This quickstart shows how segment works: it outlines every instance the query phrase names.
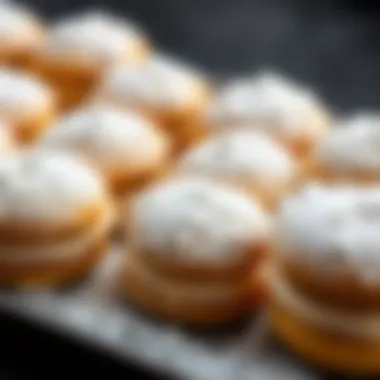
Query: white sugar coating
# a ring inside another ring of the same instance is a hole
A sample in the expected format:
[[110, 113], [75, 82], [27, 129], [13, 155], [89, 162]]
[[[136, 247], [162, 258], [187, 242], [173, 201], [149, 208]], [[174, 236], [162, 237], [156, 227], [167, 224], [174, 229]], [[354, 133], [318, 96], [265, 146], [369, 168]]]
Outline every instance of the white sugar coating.
[[211, 262], [228, 261], [237, 262], [247, 253], [247, 247], [265, 242], [269, 232], [269, 218], [252, 199], [241, 193], [219, 186], [212, 182], [204, 179], [187, 178], [169, 181], [159, 185], [138, 197], [132, 205], [132, 225], [138, 241], [134, 241], [132, 245], [137, 245], [136, 249], [146, 250], [168, 254], [168, 258], [189, 261]]
[[112, 64], [121, 60], [134, 59], [136, 43], [140, 43], [142, 34], [138, 27], [131, 22], [113, 15], [97, 11], [92, 11], [79, 14], [62, 20], [54, 26], [41, 51], [53, 57], [68, 59], [73, 58], [96, 64]]
[[31, 10], [25, 7], [15, 3], [11, 2], [0, 2], [0, 45], [3, 43], [17, 43], [19, 38], [25, 39], [29, 39], [29, 37], [34, 37], [34, 35], [30, 36], [31, 28], [34, 28], [37, 23], [37, 19]]
[[8, 153], [8, 152], [12, 151], [15, 147], [15, 142], [13, 136], [12, 137], [10, 126], [0, 121], [0, 154]]
[[308, 89], [290, 81], [279, 75], [269, 71], [263, 71], [251, 77], [243, 78], [233, 81], [225, 86], [215, 100], [206, 114], [206, 118], [216, 129], [225, 122], [235, 122], [246, 123], [248, 127], [255, 129], [260, 128], [274, 128], [272, 132], [283, 133], [291, 133], [309, 127], [303, 123], [305, 118], [320, 107], [319, 101], [314, 93]]
[[82, 155], [85, 159], [89, 159], [97, 168], [105, 172], [141, 170], [148, 169], [163, 162], [167, 158], [168, 146], [164, 137], [148, 120], [137, 114], [129, 112], [124, 112], [110, 106], [96, 106], [75, 111], [59, 120], [57, 124], [52, 126], [42, 140], [41, 145], [45, 147], [62, 150]]
[[104, 199], [105, 191], [104, 185], [97, 173], [85, 165], [79, 160], [67, 155], [42, 149], [18, 152], [0, 157], [0, 221], [53, 222], [63, 223], [70, 222], [85, 208], [96, 204]]
[[380, 170], [380, 113], [362, 112], [354, 115], [346, 119], [340, 120], [316, 149], [316, 159], [321, 163], [333, 169], [345, 171], [356, 170]]
[[200, 175], [232, 182], [241, 182], [251, 184], [257, 184], [264, 187], [268, 186], [283, 185], [289, 184], [295, 177], [296, 173], [296, 166], [293, 159], [287, 151], [265, 135], [253, 132], [242, 131], [240, 132], [233, 132], [217, 136], [210, 139], [201, 145], [195, 148], [184, 156], [179, 164], [179, 171], [185, 173]]
[[32, 115], [34, 116], [36, 112], [39, 112], [47, 106], [45, 105], [50, 103], [52, 96], [51, 90], [41, 82], [29, 75], [16, 70], [1, 68], [0, 71], [0, 117], [11, 120]]
[[310, 184], [299, 193], [284, 201], [277, 218], [275, 230], [276, 243], [279, 252], [290, 259], [294, 259], [314, 266], [317, 270], [322, 268], [326, 273], [339, 271], [344, 273], [352, 272], [365, 281], [380, 281], [380, 187], [366, 188], [357, 188], [348, 186], [330, 187], [323, 187], [322, 185]]
[[201, 82], [201, 74], [194, 69], [180, 62], [161, 54], [157, 55], [141, 63], [131, 66], [116, 66], [106, 77], [100, 89], [101, 96], [127, 103], [131, 102], [145, 105], [151, 107], [177, 107], [186, 104], [193, 95], [194, 90]]

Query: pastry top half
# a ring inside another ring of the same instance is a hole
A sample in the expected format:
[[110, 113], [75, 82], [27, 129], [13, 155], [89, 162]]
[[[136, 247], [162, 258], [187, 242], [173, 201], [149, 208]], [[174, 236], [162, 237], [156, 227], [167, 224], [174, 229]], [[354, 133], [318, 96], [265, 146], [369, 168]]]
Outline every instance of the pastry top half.
[[180, 264], [193, 263], [211, 267], [240, 265], [242, 262], [246, 262], [254, 247], [260, 247], [267, 242], [270, 226], [269, 218], [261, 208], [259, 204], [244, 194], [226, 187], [220, 186], [209, 180], [194, 178], [176, 178], [164, 182], [147, 191], [136, 198], [134, 202], [130, 213], [131, 243], [133, 250], [154, 260], [164, 262], [176, 262]]
[[235, 131], [212, 137], [183, 156], [179, 163], [179, 172], [207, 177], [242, 185], [252, 189], [271, 190], [280, 192], [291, 185], [297, 177], [297, 166], [292, 156], [281, 146], [269, 137], [260, 133], [248, 131]]
[[347, 186], [327, 187], [320, 185], [310, 185], [285, 201], [278, 215], [275, 231], [276, 243], [276, 249], [279, 259], [290, 265], [300, 265], [308, 272], [320, 277], [334, 278], [354, 278], [354, 282], [364, 285], [379, 286], [380, 282], [380, 188], [376, 187], [366, 188], [358, 188]]
[[144, 34], [136, 25], [117, 16], [98, 11], [87, 11], [61, 20], [54, 26], [41, 47], [39, 53], [43, 59], [45, 59], [62, 64], [67, 64], [92, 69], [107, 67], [118, 62], [134, 62], [141, 52], [140, 50], [145, 42], [146, 38]]
[[42, 139], [41, 146], [48, 148], [61, 150], [80, 155], [87, 160], [103, 173], [106, 178], [111, 181], [116, 180], [120, 177], [131, 177], [153, 171], [165, 164], [170, 151], [167, 139], [155, 126], [152, 122], [135, 113], [122, 111], [114, 107], [98, 105], [77, 110], [63, 117], [53, 125]]
[[336, 125], [316, 149], [315, 154], [315, 160], [317, 165], [323, 170], [333, 175], [367, 175], [379, 177], [380, 163], [380, 114], [368, 112], [363, 112], [339, 121]]
[[68, 155], [47, 150], [42, 149], [38, 150], [26, 150], [6, 155], [0, 157], [0, 238], [3, 242], [12, 239], [28, 240], [55, 239], [60, 237], [78, 233], [103, 217], [105, 210], [109, 208], [108, 199], [104, 184], [98, 174], [80, 160]]
[[320, 101], [314, 92], [277, 74], [265, 70], [251, 77], [238, 79], [226, 84], [209, 108], [205, 115], [206, 121], [215, 133], [226, 128], [238, 128], [258, 130], [262, 130], [281, 137], [292, 138], [302, 136], [318, 137], [323, 134], [326, 127], [324, 108]]
[[40, 22], [33, 12], [29, 9], [25, 7], [12, 2], [5, 1], [0, 3], [0, 52], [4, 49], [8, 51], [14, 51], [25, 50], [27, 51], [36, 47], [41, 41], [43, 33], [42, 27]]
[[113, 102], [122, 105], [143, 107], [148, 110], [179, 111], [190, 108], [197, 108], [202, 105], [205, 101], [207, 91], [204, 77], [196, 70], [183, 63], [161, 54], [157, 54], [139, 64], [128, 66], [119, 66], [114, 68], [105, 78], [99, 89], [98, 95], [100, 99]]
[[0, 71], [0, 117], [11, 123], [16, 122], [23, 121], [27, 119], [34, 119], [39, 113], [44, 113], [46, 109], [50, 109], [54, 104], [54, 95], [50, 88], [35, 78], [17, 70], [2, 68]]

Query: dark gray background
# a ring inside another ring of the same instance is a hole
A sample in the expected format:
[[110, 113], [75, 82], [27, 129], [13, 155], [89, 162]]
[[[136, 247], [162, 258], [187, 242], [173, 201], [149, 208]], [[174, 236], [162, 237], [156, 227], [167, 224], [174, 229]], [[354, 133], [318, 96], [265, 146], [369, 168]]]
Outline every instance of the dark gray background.
[[[141, 0], [92, 1], [93, 6], [105, 6], [135, 18], [145, 26], [159, 45], [191, 59], [217, 74], [227, 74], [242, 73], [267, 65], [282, 69], [317, 87], [332, 105], [344, 110], [359, 107], [375, 107], [380, 105], [380, 40], [379, 19], [375, 2], [366, 1], [306, 0]], [[34, 1], [45, 14], [54, 17], [85, 8], [89, 2], [85, 0], [68, 1], [46, 0]]]

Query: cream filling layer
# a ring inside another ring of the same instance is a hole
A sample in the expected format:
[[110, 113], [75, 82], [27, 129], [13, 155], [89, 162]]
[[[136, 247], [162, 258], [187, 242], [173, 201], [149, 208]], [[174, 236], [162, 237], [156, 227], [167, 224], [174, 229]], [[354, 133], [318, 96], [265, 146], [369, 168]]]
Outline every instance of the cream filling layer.
[[73, 259], [87, 253], [87, 251], [96, 240], [96, 239], [105, 235], [110, 229], [114, 221], [114, 213], [110, 207], [104, 214], [102, 218], [84, 234], [79, 236], [62, 241], [58, 243], [41, 244], [29, 246], [21, 247], [18, 245], [2, 245], [0, 242], [0, 265], [3, 263], [11, 265], [47, 263]]
[[[133, 273], [133, 277], [137, 277], [142, 282], [153, 289], [157, 289], [158, 292], [163, 294], [169, 302], [177, 303], [198, 302], [205, 303], [209, 302], [212, 303], [217, 302], [226, 303], [233, 302], [240, 299], [244, 293], [244, 285], [238, 286], [236, 283], [232, 282], [209, 284], [204, 284], [196, 282], [192, 283], [180, 283], [174, 280], [169, 280], [155, 273], [144, 264], [131, 254], [126, 260], [127, 272]], [[246, 289], [249, 288], [247, 283]], [[247, 295], [248, 289], [245, 293]]]
[[380, 341], [380, 314], [357, 315], [347, 312], [344, 313], [329, 309], [308, 299], [296, 291], [288, 281], [275, 269], [271, 268], [268, 272], [270, 288], [275, 299], [278, 303], [301, 319], [320, 328], [344, 334], [356, 338], [374, 341]]

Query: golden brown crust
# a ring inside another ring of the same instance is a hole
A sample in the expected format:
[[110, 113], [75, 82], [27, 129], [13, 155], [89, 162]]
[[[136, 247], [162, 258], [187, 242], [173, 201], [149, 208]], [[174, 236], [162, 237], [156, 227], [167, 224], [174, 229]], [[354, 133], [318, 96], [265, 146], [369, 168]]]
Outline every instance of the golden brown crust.
[[277, 336], [292, 350], [310, 363], [315, 364], [325, 369], [351, 375], [380, 375], [380, 342], [372, 342], [351, 338], [335, 333], [322, 330], [309, 325], [279, 306], [275, 304], [271, 306], [269, 315], [272, 327]]
[[51, 99], [42, 110], [36, 110], [34, 117], [26, 118], [15, 123], [14, 122], [15, 137], [17, 141], [21, 144], [27, 145], [36, 142], [39, 138], [44, 132], [51, 122], [56, 118], [57, 114], [55, 99]]
[[53, 286], [71, 282], [81, 278], [91, 271], [104, 255], [106, 253], [108, 244], [107, 239], [103, 238], [97, 240], [89, 250], [81, 256], [69, 259], [59, 260], [55, 262], [43, 263], [10, 265], [0, 260], [0, 285], [4, 286], [21, 287], [46, 286]]
[[211, 264], [171, 259], [176, 257], [176, 255], [172, 255], [165, 252], [135, 252], [134, 254], [148, 267], [154, 271], [169, 279], [192, 282], [197, 281], [208, 282], [237, 280], [249, 275], [254, 267], [266, 257], [267, 249], [266, 245], [255, 245], [247, 249], [245, 257], [241, 260], [225, 263], [221, 262], [217, 263], [213, 262]]
[[[262, 298], [259, 290], [253, 287], [250, 277], [237, 283], [236, 293], [234, 299], [222, 300], [208, 297], [202, 300], [189, 299], [185, 299], [168, 294], [158, 286], [154, 286], [139, 275], [138, 271], [134, 271], [133, 268], [127, 265], [124, 271], [122, 280], [125, 293], [132, 301], [155, 316], [162, 319], [177, 323], [203, 325], [228, 323], [242, 318], [246, 316], [261, 304]], [[173, 280], [173, 289], [176, 289], [177, 282]]]
[[352, 273], [338, 275], [326, 274], [323, 270], [313, 269], [307, 266], [291, 262], [281, 263], [280, 270], [283, 274], [294, 287], [298, 291], [305, 296], [334, 309], [340, 309], [354, 311], [380, 311], [380, 285], [366, 285]]
[[64, 239], [75, 237], [81, 234], [97, 222], [104, 217], [105, 210], [110, 208], [110, 203], [107, 199], [105, 202], [98, 202], [94, 204], [89, 204], [86, 208], [79, 210], [74, 219], [66, 224], [36, 223], [35, 221], [27, 222], [13, 221], [9, 220], [0, 222], [0, 242], [3, 243], [29, 244], [36, 243], [46, 243], [57, 242]]

